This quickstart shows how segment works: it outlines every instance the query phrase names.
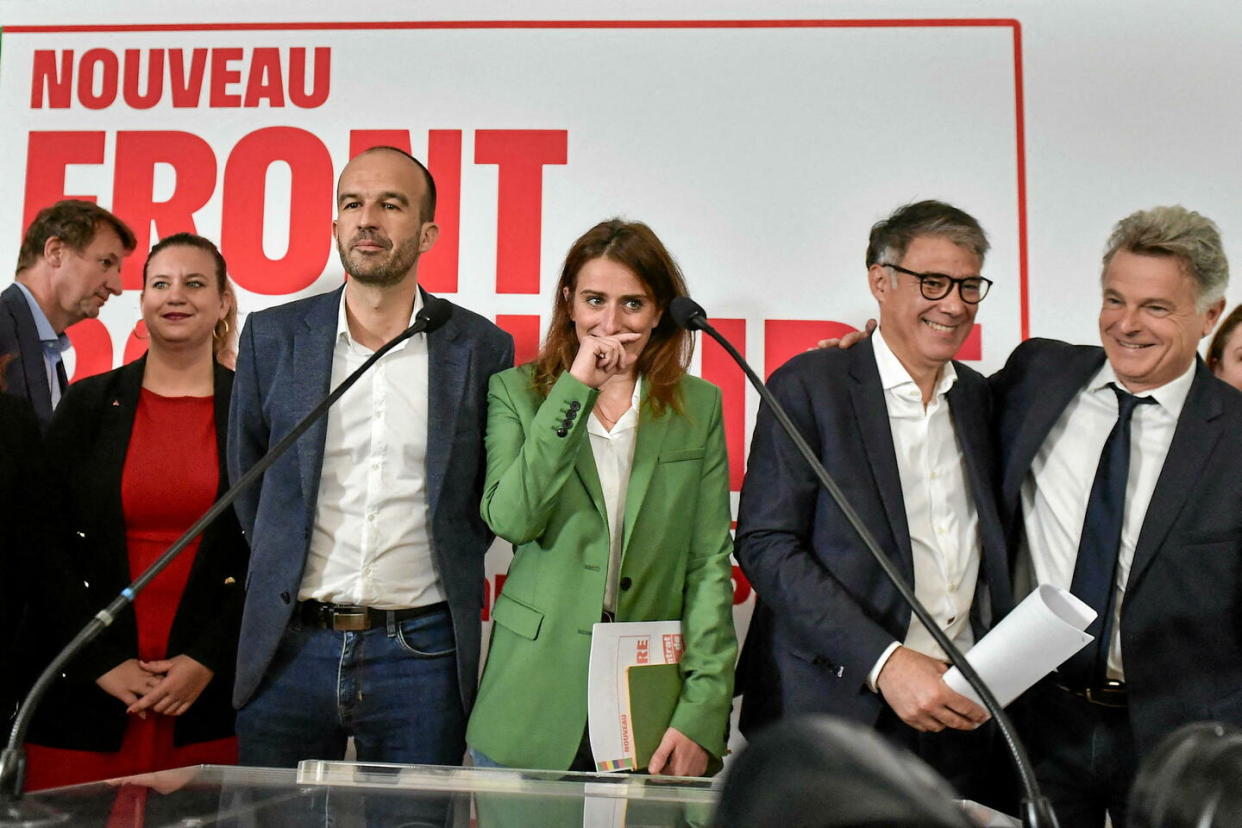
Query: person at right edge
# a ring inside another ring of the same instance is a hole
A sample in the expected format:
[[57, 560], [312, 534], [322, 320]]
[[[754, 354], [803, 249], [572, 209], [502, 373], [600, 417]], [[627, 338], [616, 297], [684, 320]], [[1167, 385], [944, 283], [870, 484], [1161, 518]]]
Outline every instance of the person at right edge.
[[691, 332], [677, 328], [667, 309], [671, 300], [687, 293], [681, 273], [662, 243], [645, 224], [614, 219], [595, 226], [573, 244], [564, 263], [546, 341], [536, 362], [494, 375], [489, 386], [486, 476], [481, 511], [490, 528], [515, 546], [515, 555], [495, 607], [491, 644], [467, 738], [475, 765], [586, 771], [597, 770], [587, 737], [588, 663], [593, 623], [680, 620], [685, 643], [679, 671], [683, 682], [670, 722], [649, 763], [650, 773], [699, 777], [720, 766], [731, 707], [736, 640], [732, 619], [730, 508], [720, 389], [686, 373], [693, 344]]
[[1136, 212], [1116, 224], [1103, 258], [1100, 348], [1034, 338], [1020, 345], [992, 381], [1001, 459], [1001, 506], [1015, 558], [1015, 594], [1048, 583], [1067, 588], [1099, 612], [1089, 631], [1096, 639], [1021, 698], [1016, 720], [1062, 828], [1104, 825], [1106, 810], [1115, 828], [1125, 826], [1127, 796], [1138, 765], [1172, 730], [1199, 719], [1242, 725], [1242, 473], [1242, 394], [1215, 377], [1196, 353], [1201, 339], [1211, 333], [1223, 309], [1229, 270], [1218, 228], [1208, 218], [1177, 205]]
[[[868, 284], [879, 306], [879, 332], [850, 350], [818, 350], [796, 356], [771, 375], [769, 386], [874, 536], [949, 639], [965, 652], [1012, 604], [1004, 538], [993, 489], [994, 468], [988, 387], [983, 376], [952, 359], [969, 335], [991, 282], [980, 275], [989, 241], [973, 216], [940, 201], [906, 204], [872, 227], [866, 258]], [[998, 736], [984, 709], [945, 684], [946, 655], [908, 607], [766, 406], [758, 414], [738, 515], [736, 557], [759, 596], [737, 673], [742, 700], [740, 728], [748, 738], [776, 720], [799, 714], [828, 713], [868, 725], [929, 763], [965, 798], [1010, 808], [1009, 789], [995, 777], [1007, 764], [990, 759]]]

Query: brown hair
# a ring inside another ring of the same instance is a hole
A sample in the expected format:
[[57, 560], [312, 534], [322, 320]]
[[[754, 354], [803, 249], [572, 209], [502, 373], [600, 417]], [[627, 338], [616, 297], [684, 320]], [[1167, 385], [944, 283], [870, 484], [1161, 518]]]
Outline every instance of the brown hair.
[[1205, 359], [1207, 366], [1214, 373], [1224, 358], [1224, 350], [1229, 337], [1242, 321], [1242, 305], [1238, 305], [1225, 317], [1218, 328], [1209, 345]]
[[627, 222], [615, 217], [598, 224], [573, 243], [567, 255], [555, 290], [553, 315], [540, 354], [534, 363], [533, 384], [545, 396], [559, 376], [570, 368], [577, 353], [579, 344], [570, 313], [578, 272], [590, 261], [601, 257], [620, 264], [633, 271], [652, 296], [661, 316], [637, 362], [637, 372], [648, 382], [647, 399], [652, 413], [658, 417], [669, 407], [681, 414], [678, 386], [688, 367], [693, 350], [693, 339], [690, 332], [678, 328], [666, 310], [674, 297], [688, 295], [684, 279], [676, 263], [652, 230], [642, 222]]
[[143, 267], [143, 290], [146, 286], [149, 264], [156, 254], [170, 247], [190, 247], [207, 253], [214, 261], [217, 286], [221, 295], [226, 300], [228, 307], [225, 317], [218, 321], [213, 331], [213, 356], [219, 357], [221, 353], [232, 349], [232, 336], [236, 331], [237, 306], [236, 295], [227, 274], [227, 263], [215, 244], [207, 238], [187, 232], [181, 232], [161, 239], [149, 252]]
[[32, 266], [42, 257], [48, 240], [55, 237], [79, 253], [92, 243], [100, 226], [109, 226], [117, 233], [127, 254], [134, 250], [136, 243], [134, 233], [126, 224], [110, 212], [94, 203], [83, 200], [65, 199], [41, 210], [26, 230], [20, 249], [16, 270], [18, 274]]

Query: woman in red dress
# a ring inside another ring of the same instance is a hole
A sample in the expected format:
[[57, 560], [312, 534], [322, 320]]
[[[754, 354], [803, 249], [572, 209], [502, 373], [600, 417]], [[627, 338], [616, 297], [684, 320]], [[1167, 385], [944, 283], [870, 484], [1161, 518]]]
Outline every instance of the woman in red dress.
[[[47, 607], [66, 638], [160, 555], [227, 487], [224, 444], [232, 374], [214, 360], [213, 342], [226, 342], [232, 299], [223, 258], [210, 240], [180, 233], [158, 242], [146, 262], [140, 308], [149, 335], [148, 354], [122, 368], [74, 383], [58, 406], [46, 439], [51, 467], [61, 494], [74, 574], [81, 579], [83, 594], [48, 598]], [[40, 708], [28, 746], [29, 790], [203, 763], [236, 763], [236, 747], [230, 698], [248, 554], [232, 511], [221, 516], [148, 586], [106, 632], [73, 662]]]

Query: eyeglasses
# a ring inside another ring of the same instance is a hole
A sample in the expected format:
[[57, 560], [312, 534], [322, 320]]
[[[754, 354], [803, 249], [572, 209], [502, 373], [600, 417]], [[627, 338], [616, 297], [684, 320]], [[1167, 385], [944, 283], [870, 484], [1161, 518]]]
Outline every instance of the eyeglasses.
[[920, 290], [923, 297], [929, 300], [938, 300], [947, 296], [957, 284], [961, 301], [971, 304], [977, 304], [986, 296], [992, 283], [989, 279], [979, 276], [956, 278], [944, 274], [932, 273], [918, 273], [890, 263], [881, 263], [881, 267], [888, 267], [898, 272], [914, 277], [919, 280]]

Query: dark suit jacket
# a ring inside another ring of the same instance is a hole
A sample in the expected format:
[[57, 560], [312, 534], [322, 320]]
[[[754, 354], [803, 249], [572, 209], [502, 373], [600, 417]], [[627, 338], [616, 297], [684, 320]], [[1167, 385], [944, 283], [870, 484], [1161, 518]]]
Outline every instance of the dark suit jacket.
[[[1162, 736], [1184, 723], [1206, 719], [1242, 724], [1242, 394], [1213, 377], [1200, 359], [1142, 527], [1127, 584], [1120, 624], [1131, 723], [1139, 753], [1149, 752]], [[1016, 348], [1003, 370], [992, 378], [1002, 467], [1001, 506], [1011, 547], [1018, 550], [1024, 530], [1020, 488], [1044, 439], [1071, 400], [1105, 362], [1103, 349], [1035, 338]]]
[[51, 390], [48, 383], [42, 347], [29, 306], [20, 288], [14, 283], [0, 293], [0, 355], [14, 354], [14, 358], [8, 364], [5, 375], [5, 389], [8, 393], [25, 398], [30, 401], [41, 430], [46, 430], [52, 416]]
[[52, 492], [46, 484], [42, 442], [37, 423], [28, 401], [6, 393], [0, 393], [0, 525], [4, 540], [0, 544], [0, 664], [5, 665], [0, 680], [0, 722], [6, 721], [24, 687], [17, 668], [18, 645], [24, 637], [28, 597], [42, 579], [43, 571], [39, 564], [49, 553], [43, 533], [47, 528], [52, 510], [49, 501]]
[[[481, 630], [483, 559], [492, 537], [478, 513], [483, 481], [486, 399], [489, 376], [513, 364], [513, 339], [486, 319], [455, 305], [448, 322], [428, 336], [429, 370], [426, 472], [430, 530], [435, 564], [450, 607], [458, 653], [458, 674], [464, 708], [469, 712], [477, 683]], [[292, 614], [303, 575], [315, 513], [326, 435], [326, 418], [319, 419], [237, 504], [238, 516], [251, 545], [251, 566], [241, 633], [246, 645], [239, 653], [234, 703], [241, 708], [256, 691]], [[235, 481], [328, 394], [342, 289], [251, 314], [241, 336], [230, 425], [229, 467]]]
[[[766, 405], [758, 415], [739, 509], [735, 555], [759, 596], [739, 667], [738, 684], [743, 697], [740, 727], [747, 735], [776, 718], [808, 712], [825, 712], [873, 725], [883, 708], [883, 699], [866, 686], [866, 678], [887, 645], [905, 638], [912, 613], [779, 426]], [[914, 579], [911, 544], [891, 430], [872, 343], [867, 340], [848, 350], [821, 350], [796, 356], [774, 373], [768, 384], [882, 548], [911, 585]], [[1012, 606], [1003, 531], [993, 497], [995, 478], [986, 380], [968, 367], [955, 362], [958, 378], [947, 397], [978, 514], [982, 558], [973, 612], [976, 636]]]
[[[126, 542], [121, 483], [145, 367], [145, 357], [118, 369], [74, 383], [58, 407], [46, 439], [54, 483], [63, 489], [66, 502], [64, 522], [71, 545], [69, 551], [75, 578], [86, 585], [68, 601], [49, 597], [43, 606], [54, 607], [69, 623], [61, 634], [66, 640], [131, 582]], [[169, 635], [168, 655], [187, 654], [214, 671], [215, 676], [192, 707], [176, 721], [175, 742], [180, 745], [232, 735], [233, 712], [229, 702], [246, 564], [246, 548], [231, 510], [216, 520], [204, 533]], [[114, 751], [120, 747], [127, 719], [124, 705], [98, 688], [93, 680], [126, 659], [137, 657], [137, 627], [134, 612], [127, 608], [108, 629], [72, 663], [43, 706], [30, 740], [36, 743], [87, 750]], [[218, 365], [215, 369], [215, 412], [220, 480], [218, 495], [228, 487], [225, 456], [227, 412], [233, 373]]]

